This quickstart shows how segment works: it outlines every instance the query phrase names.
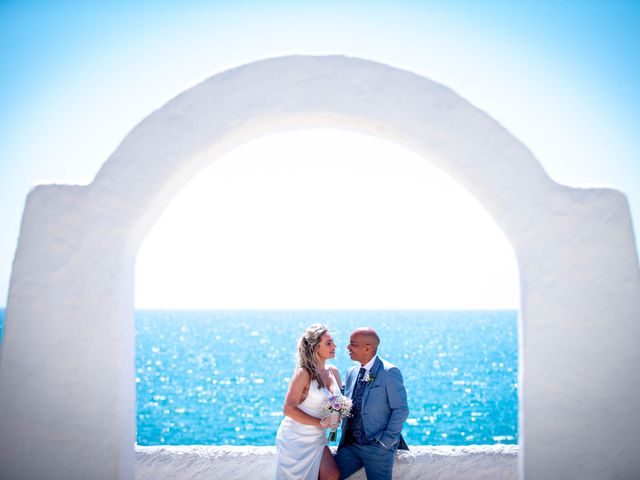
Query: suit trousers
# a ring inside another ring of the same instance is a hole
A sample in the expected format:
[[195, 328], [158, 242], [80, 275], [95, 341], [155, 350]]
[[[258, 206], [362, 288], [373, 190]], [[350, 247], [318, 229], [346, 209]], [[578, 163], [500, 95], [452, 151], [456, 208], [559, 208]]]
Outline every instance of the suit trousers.
[[336, 455], [335, 459], [340, 471], [340, 480], [346, 479], [364, 466], [367, 480], [391, 480], [393, 467], [395, 456], [395, 452], [387, 449], [381, 444], [377, 442], [365, 445], [351, 444], [341, 446]]

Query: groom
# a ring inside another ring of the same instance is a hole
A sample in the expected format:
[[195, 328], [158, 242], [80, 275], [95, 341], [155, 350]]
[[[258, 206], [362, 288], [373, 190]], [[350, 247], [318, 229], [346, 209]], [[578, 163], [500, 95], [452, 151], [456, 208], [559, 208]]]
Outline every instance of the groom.
[[360, 369], [356, 365], [350, 369], [345, 379], [345, 395], [353, 400], [352, 416], [344, 421], [342, 427], [342, 434], [335, 459], [340, 470], [340, 478], [344, 480], [364, 466], [367, 480], [391, 480], [396, 449], [409, 449], [401, 436], [402, 425], [408, 415], [407, 398], [400, 369], [378, 357], [377, 350], [380, 340], [373, 328], [358, 328], [351, 335], [348, 349], [351, 359], [360, 362]]

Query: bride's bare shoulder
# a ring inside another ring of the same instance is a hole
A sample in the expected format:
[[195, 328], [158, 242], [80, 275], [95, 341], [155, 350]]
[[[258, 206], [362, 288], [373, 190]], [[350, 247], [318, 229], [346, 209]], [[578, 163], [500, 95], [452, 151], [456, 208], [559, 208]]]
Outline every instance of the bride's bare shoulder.
[[340, 375], [339, 370], [336, 366], [332, 365], [329, 365], [328, 367], [334, 376], [339, 382], [340, 380]]
[[297, 367], [294, 372], [293, 378], [300, 378], [305, 380], [309, 380], [311, 377], [310, 373], [306, 368], [302, 367]]

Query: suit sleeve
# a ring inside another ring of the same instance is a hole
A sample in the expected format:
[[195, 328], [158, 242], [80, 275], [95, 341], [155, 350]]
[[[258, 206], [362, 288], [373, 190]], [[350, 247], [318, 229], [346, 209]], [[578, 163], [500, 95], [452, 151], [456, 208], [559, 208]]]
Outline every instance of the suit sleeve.
[[407, 419], [409, 411], [407, 401], [407, 394], [403, 382], [402, 374], [398, 368], [392, 368], [387, 371], [386, 391], [390, 409], [391, 409], [391, 414], [386, 428], [379, 440], [387, 449], [392, 449], [396, 447], [400, 439], [403, 423]]

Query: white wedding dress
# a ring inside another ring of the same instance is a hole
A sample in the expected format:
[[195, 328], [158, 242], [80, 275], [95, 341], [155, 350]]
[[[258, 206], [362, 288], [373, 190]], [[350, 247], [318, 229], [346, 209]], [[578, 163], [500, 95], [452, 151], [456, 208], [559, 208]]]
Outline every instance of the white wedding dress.
[[[327, 430], [323, 428], [302, 424], [286, 416], [282, 421], [276, 435], [276, 445], [277, 459], [276, 480], [317, 480], [324, 447], [327, 443]], [[308, 395], [298, 407], [306, 413], [317, 418], [323, 418], [326, 414], [321, 410], [324, 403], [332, 393], [325, 387], [320, 388], [315, 380], [311, 380]], [[335, 379], [332, 374], [332, 392], [340, 392]]]

